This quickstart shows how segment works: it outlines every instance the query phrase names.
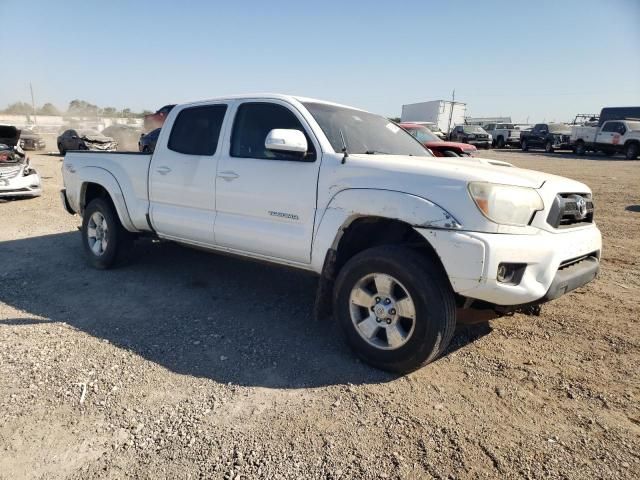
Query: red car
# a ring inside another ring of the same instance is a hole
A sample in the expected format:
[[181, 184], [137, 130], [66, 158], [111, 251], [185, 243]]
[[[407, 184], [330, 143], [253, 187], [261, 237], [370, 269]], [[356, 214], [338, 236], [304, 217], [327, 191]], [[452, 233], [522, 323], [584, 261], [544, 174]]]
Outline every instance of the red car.
[[476, 155], [477, 148], [472, 145], [463, 143], [444, 141], [439, 138], [427, 128], [422, 125], [411, 123], [400, 123], [399, 125], [426, 147], [430, 149], [436, 157], [472, 156]]
[[162, 127], [166, 118], [169, 113], [175, 106], [175, 104], [169, 104], [171, 105], [166, 105], [156, 111], [155, 113], [144, 116], [144, 129], [148, 132], [157, 128]]

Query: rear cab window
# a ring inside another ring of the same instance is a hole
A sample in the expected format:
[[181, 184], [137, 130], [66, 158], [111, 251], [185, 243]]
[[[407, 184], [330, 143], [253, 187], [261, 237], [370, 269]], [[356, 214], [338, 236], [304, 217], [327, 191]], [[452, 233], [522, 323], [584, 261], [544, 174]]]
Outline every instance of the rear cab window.
[[173, 151], [189, 155], [202, 155], [209, 156], [214, 155], [217, 149], [220, 133], [227, 107], [224, 103], [186, 108], [179, 112], [173, 124], [168, 143], [168, 148]]

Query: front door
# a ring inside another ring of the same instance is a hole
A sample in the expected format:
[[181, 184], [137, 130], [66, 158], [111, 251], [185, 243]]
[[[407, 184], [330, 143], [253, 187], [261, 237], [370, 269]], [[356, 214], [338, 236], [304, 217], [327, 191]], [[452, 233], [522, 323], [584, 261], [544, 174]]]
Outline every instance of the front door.
[[[302, 115], [292, 106], [285, 102], [274, 100], [246, 102], [237, 105], [231, 134], [218, 163], [216, 183], [216, 206], [217, 214], [215, 226], [216, 244], [236, 250], [302, 263], [310, 263], [311, 246], [316, 208], [316, 190], [321, 156], [318, 144]], [[308, 148], [305, 155], [274, 151], [265, 148], [265, 140], [271, 129], [292, 129], [301, 130], [307, 138]]]
[[152, 158], [149, 175], [150, 214], [154, 228], [162, 236], [204, 245], [214, 245], [215, 195], [215, 175], [220, 151], [218, 144], [227, 108], [226, 104], [209, 104], [204, 106], [187, 107], [178, 112], [170, 133], [162, 131], [157, 146]]
[[627, 130], [622, 122], [614, 121], [610, 121], [605, 123], [600, 131], [596, 135], [595, 143], [602, 146], [614, 148], [620, 144], [621, 138]]

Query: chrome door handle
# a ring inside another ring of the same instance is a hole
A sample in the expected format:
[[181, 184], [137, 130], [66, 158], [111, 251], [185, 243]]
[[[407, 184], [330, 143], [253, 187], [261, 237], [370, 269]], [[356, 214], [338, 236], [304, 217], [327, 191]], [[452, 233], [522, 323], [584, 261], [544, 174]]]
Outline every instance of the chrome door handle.
[[165, 175], [171, 172], [171, 168], [164, 166], [156, 168], [158, 169], [155, 170], [162, 175]]
[[224, 172], [219, 172], [217, 176], [226, 180], [226, 181], [230, 181], [234, 180], [240, 176], [235, 172], [231, 171], [222, 171]]

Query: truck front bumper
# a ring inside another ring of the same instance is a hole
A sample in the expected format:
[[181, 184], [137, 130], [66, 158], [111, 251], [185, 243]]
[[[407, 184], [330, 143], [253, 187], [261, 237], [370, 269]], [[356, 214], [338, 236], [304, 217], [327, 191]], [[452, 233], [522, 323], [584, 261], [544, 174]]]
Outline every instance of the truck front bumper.
[[[554, 299], [593, 280], [598, 273], [602, 246], [601, 233], [594, 225], [553, 233], [542, 231], [535, 235], [495, 234], [417, 228], [416, 230], [428, 240], [440, 257], [455, 292], [468, 298], [482, 300], [495, 305], [508, 306], [524, 305], [536, 302], [541, 303]], [[523, 268], [517, 282], [507, 283], [498, 280], [498, 268], [500, 264], [520, 264]]]

